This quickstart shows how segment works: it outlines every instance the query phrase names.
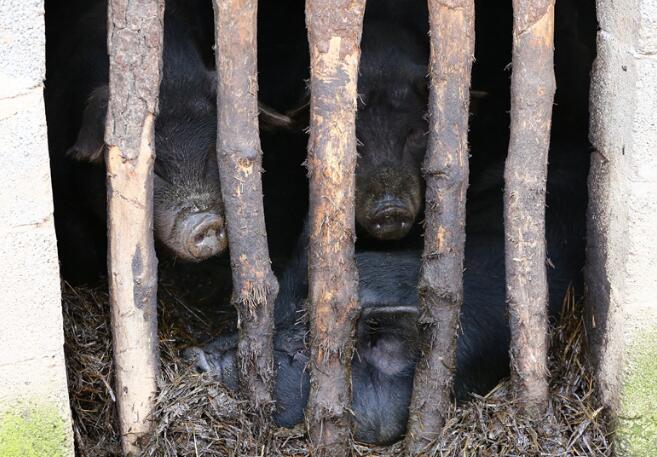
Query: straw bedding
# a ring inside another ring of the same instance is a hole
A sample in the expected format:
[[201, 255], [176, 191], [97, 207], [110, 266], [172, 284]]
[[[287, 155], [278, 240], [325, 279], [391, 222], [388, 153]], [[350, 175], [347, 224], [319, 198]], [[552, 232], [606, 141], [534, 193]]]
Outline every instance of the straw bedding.
[[[188, 305], [190, 297], [161, 280], [159, 303], [159, 314], [162, 364], [160, 390], [154, 415], [155, 431], [145, 442], [145, 456], [309, 456], [301, 425], [291, 430], [266, 427], [245, 401], [241, 401], [206, 375], [195, 373], [180, 356], [181, 349], [216, 334], [233, 320], [231, 313], [211, 313]], [[533, 425], [516, 415], [514, 400], [508, 381], [503, 382], [486, 397], [478, 397], [466, 405], [452, 408], [440, 441], [434, 445], [432, 456], [612, 456], [604, 411], [599, 407], [586, 355], [585, 339], [580, 311], [571, 293], [566, 298], [561, 322], [553, 332], [550, 356], [551, 384], [551, 403], [545, 419]], [[108, 296], [105, 288], [75, 288], [64, 285], [64, 304], [67, 365], [77, 453], [81, 456], [119, 456], [118, 428], [115, 418]], [[353, 456], [402, 456], [400, 444], [385, 449], [355, 443]]]

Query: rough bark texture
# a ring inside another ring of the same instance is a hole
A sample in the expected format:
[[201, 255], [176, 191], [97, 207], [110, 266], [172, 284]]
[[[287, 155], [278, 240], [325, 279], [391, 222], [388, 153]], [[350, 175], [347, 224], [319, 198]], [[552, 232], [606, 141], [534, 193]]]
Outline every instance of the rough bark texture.
[[116, 388], [123, 449], [125, 455], [137, 455], [139, 451], [138, 438], [150, 430], [149, 416], [154, 403], [159, 368], [156, 301], [157, 283], [157, 261], [154, 250], [152, 224], [153, 203], [154, 121], [157, 108], [161, 69], [164, 0], [110, 0], [108, 16], [108, 44], [110, 60], [110, 96], [105, 137], [108, 147], [106, 160], [108, 196], [109, 254], [108, 262], [112, 315], [114, 354], [116, 369]]
[[314, 455], [347, 456], [350, 452], [351, 359], [353, 352], [354, 325], [358, 310], [357, 275], [354, 259], [354, 206], [356, 151], [355, 120], [357, 88], [357, 74], [360, 55], [360, 41], [365, 0], [307, 0], [306, 15], [311, 55], [311, 128], [307, 163], [310, 180], [310, 212], [309, 283], [311, 354], [311, 388], [306, 416], [307, 425]]
[[271, 411], [272, 401], [271, 391], [274, 377], [273, 358], [273, 308], [279, 286], [271, 269], [263, 208], [261, 150], [258, 125], [256, 36], [257, 0], [214, 0], [216, 35], [216, 63], [218, 74], [217, 102], [218, 112], [217, 148], [222, 193], [225, 204], [233, 279], [233, 303], [238, 312], [240, 336], [238, 350], [240, 387], [255, 409], [266, 415]]
[[514, 0], [513, 65], [511, 88], [511, 134], [505, 173], [504, 215], [506, 238], [506, 284], [511, 330], [511, 371], [523, 410], [531, 417], [539, 418], [547, 406], [548, 387], [547, 378], [547, 312], [548, 294], [546, 270], [545, 225], [545, 197], [552, 108], [555, 89], [553, 62], [554, 0]]
[[429, 0], [431, 34], [430, 87], [429, 111], [430, 115], [430, 128], [429, 145], [423, 166], [426, 184], [425, 241], [419, 289], [420, 309], [421, 358], [416, 368], [406, 441], [406, 450], [409, 455], [423, 455], [428, 452], [428, 447], [439, 435], [449, 408], [452, 382], [455, 363], [456, 335], [460, 310], [463, 300], [463, 270], [465, 235], [465, 206], [468, 181], [468, 146], [467, 142], [471, 71], [474, 52], [474, 0]]

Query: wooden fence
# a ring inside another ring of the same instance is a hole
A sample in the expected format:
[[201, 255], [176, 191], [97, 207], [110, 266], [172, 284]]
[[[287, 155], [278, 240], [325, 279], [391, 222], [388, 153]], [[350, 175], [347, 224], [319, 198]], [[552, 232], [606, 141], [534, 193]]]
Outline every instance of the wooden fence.
[[[311, 391], [305, 420], [315, 455], [349, 456], [351, 431], [351, 361], [358, 304], [358, 277], [354, 260], [354, 205], [356, 153], [355, 125], [358, 69], [365, 0], [306, 0], [306, 17], [311, 55], [311, 108], [308, 159], [310, 190], [309, 300], [310, 306]], [[140, 436], [148, 432], [158, 377], [156, 298], [157, 265], [152, 236], [153, 130], [161, 72], [164, 0], [109, 0], [110, 101], [105, 141], [108, 145], [109, 268], [120, 423], [125, 455], [138, 454]], [[474, 0], [428, 0], [431, 36], [429, 119], [429, 145], [425, 159], [426, 205], [425, 243], [420, 282], [421, 359], [417, 367], [405, 448], [410, 455], [421, 455], [439, 434], [448, 408], [455, 361], [456, 333], [463, 292], [462, 278], [465, 240], [465, 197], [468, 180], [468, 118], [470, 75], [474, 51]], [[535, 416], [547, 406], [547, 299], [544, 207], [550, 125], [554, 92], [553, 53], [554, 0], [514, 0], [511, 137], [505, 175], [506, 278], [512, 336], [511, 369], [525, 411]], [[263, 210], [261, 153], [258, 128], [256, 32], [257, 0], [215, 0], [218, 129], [217, 154], [226, 213], [234, 283], [233, 302], [240, 316], [239, 375], [241, 391], [265, 413], [271, 410], [274, 373], [272, 350], [273, 306], [279, 288], [270, 266]]]

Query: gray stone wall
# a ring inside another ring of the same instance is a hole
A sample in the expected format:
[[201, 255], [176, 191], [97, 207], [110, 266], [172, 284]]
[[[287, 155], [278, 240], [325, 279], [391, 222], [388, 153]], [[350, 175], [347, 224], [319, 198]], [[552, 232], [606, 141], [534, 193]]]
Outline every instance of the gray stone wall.
[[22, 456], [68, 456], [73, 454], [71, 422], [64, 361], [61, 298], [53, 213], [43, 96], [43, 81], [45, 74], [45, 48], [43, 0], [0, 0], [0, 174], [0, 325], [0, 455], [7, 457]]
[[657, 456], [657, 0], [597, 0], [600, 29], [598, 36], [598, 56], [594, 67], [591, 91], [591, 140], [596, 150], [593, 154], [589, 184], [589, 207], [587, 265], [586, 272], [588, 312], [587, 324], [597, 365], [597, 375], [604, 404], [612, 409], [618, 418], [617, 455]]

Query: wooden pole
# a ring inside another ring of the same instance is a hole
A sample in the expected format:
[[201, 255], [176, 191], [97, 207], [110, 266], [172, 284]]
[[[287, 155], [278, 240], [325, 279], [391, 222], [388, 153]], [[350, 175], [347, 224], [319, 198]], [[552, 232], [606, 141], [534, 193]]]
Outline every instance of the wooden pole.
[[511, 87], [511, 128], [509, 149], [506, 163], [504, 204], [506, 287], [511, 329], [511, 372], [523, 410], [531, 417], [538, 417], [546, 410], [548, 397], [547, 368], [547, 316], [548, 294], [546, 270], [545, 223], [545, 201], [548, 153], [555, 82], [553, 62], [554, 0], [514, 0], [513, 55], [513, 69]]
[[257, 24], [257, 0], [214, 0], [216, 48], [216, 64], [218, 76], [217, 100], [218, 112], [217, 150], [222, 192], [226, 210], [228, 236], [233, 276], [233, 294], [232, 301], [238, 312], [240, 336], [238, 350], [240, 388], [255, 410], [268, 418], [272, 405], [272, 388], [274, 376], [273, 355], [273, 307], [278, 291], [278, 284], [270, 265], [263, 206], [262, 181], [262, 158], [258, 124], [256, 32]]
[[164, 0], [110, 0], [108, 6], [108, 48], [110, 63], [109, 88], [109, 102], [105, 133], [107, 174], [109, 249], [108, 264], [113, 336], [114, 360], [116, 371], [116, 389], [123, 451], [126, 456], [138, 455], [140, 450], [139, 439], [151, 429], [150, 416], [156, 395], [159, 366], [156, 295], [157, 291], [157, 263], [153, 241], [153, 191], [154, 129], [162, 67], [163, 22]]
[[463, 300], [463, 271], [465, 236], [465, 206], [468, 181], [468, 125], [471, 70], [474, 53], [474, 0], [460, 0], [447, 3], [439, 0], [429, 0], [430, 26], [431, 31], [430, 92], [429, 106], [430, 120], [429, 144], [423, 167], [426, 184], [425, 241], [419, 286], [420, 308], [420, 331], [421, 357], [416, 369], [405, 445], [408, 455], [423, 455], [428, 452], [427, 448], [439, 435], [449, 408], [453, 374], [455, 365], [456, 335], [460, 310]]
[[354, 259], [354, 241], [355, 237], [354, 210], [356, 151], [355, 123], [358, 67], [365, 0], [306, 0], [306, 13], [311, 59], [311, 99], [310, 134], [307, 163], [310, 186], [309, 300], [310, 304], [311, 386], [306, 415], [306, 422], [314, 455], [338, 457], [350, 455], [351, 431], [351, 361], [356, 318], [358, 311], [357, 274]]

